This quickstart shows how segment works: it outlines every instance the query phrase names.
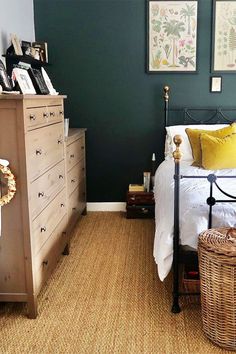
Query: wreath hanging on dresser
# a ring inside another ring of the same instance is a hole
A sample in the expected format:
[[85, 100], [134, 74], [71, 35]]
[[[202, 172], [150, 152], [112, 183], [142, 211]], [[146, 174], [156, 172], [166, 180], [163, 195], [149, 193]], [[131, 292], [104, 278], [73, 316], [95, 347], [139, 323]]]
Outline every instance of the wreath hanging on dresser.
[[8, 193], [0, 197], [0, 207], [10, 202], [14, 196], [16, 192], [16, 185], [15, 178], [9, 167], [0, 164], [0, 172], [2, 172], [3, 176], [7, 181]]

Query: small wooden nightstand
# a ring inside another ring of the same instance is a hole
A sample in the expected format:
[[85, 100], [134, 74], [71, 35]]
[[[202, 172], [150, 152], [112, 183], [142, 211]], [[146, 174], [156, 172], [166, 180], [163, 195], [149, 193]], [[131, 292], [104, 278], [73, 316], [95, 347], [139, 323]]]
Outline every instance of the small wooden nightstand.
[[155, 214], [155, 203], [154, 196], [153, 192], [127, 192], [127, 200], [126, 209], [127, 213], [126, 216], [128, 219], [137, 218], [154, 218]]

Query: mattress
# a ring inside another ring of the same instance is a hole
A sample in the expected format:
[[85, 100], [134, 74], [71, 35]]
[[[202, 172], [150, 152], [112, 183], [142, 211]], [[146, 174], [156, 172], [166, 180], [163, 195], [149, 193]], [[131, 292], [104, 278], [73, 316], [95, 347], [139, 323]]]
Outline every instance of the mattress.
[[[154, 190], [155, 200], [155, 224], [154, 257], [157, 264], [159, 278], [163, 281], [171, 269], [173, 257], [173, 240], [174, 218], [174, 160], [165, 160], [158, 168], [155, 175], [155, 186]], [[206, 202], [210, 192], [210, 185], [207, 179], [181, 179], [180, 184], [180, 244], [197, 249], [198, 237], [200, 233], [208, 228], [208, 223], [209, 207]], [[212, 220], [212, 227], [221, 227], [225, 226], [236, 227], [236, 203], [218, 203], [213, 207]], [[180, 174], [185, 175], [198, 176], [202, 175], [206, 176], [212, 173], [218, 176], [236, 176], [236, 169], [229, 169], [210, 171], [191, 166], [189, 161], [182, 161], [180, 165]], [[236, 178], [217, 179], [218, 185], [226, 192], [236, 196]], [[230, 199], [225, 196], [214, 186], [213, 196], [217, 199]]]

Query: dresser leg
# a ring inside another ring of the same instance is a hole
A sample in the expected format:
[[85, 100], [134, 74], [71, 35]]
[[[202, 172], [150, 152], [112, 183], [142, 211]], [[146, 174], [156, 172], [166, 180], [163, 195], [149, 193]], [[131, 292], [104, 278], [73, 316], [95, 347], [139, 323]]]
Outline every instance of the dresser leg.
[[69, 255], [70, 251], [70, 247], [69, 243], [67, 243], [64, 249], [62, 254], [65, 255]]
[[87, 214], [87, 207], [85, 207], [82, 213], [83, 216], [86, 216]]
[[28, 302], [28, 318], [33, 319], [35, 319], [37, 317], [38, 313], [37, 308], [38, 308], [37, 301], [37, 297], [33, 295], [32, 298], [31, 296]]

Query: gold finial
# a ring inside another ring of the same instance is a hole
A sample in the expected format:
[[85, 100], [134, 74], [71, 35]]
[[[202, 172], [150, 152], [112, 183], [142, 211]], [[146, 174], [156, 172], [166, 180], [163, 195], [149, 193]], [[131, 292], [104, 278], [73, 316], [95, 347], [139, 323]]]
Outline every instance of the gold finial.
[[164, 89], [164, 99], [167, 103], [169, 101], [169, 97], [170, 87], [169, 86], [165, 86]]
[[175, 162], [179, 162], [181, 159], [181, 158], [183, 155], [180, 150], [180, 146], [182, 142], [182, 138], [181, 135], [175, 135], [173, 139], [175, 146], [176, 144], [176, 149], [173, 153], [173, 155]]

